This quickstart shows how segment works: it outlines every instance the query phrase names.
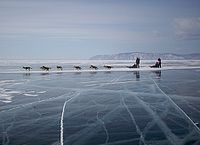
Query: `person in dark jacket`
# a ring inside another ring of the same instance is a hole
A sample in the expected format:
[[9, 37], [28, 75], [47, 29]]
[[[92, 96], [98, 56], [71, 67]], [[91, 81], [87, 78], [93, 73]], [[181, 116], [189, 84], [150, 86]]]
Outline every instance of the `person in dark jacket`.
[[156, 65], [149, 66], [152, 68], [161, 68], [161, 59], [159, 57], [158, 60], [155, 64]]
[[136, 60], [136, 67], [139, 68], [140, 60], [141, 59], [137, 57]]
[[161, 68], [161, 60], [162, 59], [158, 58], [158, 67]]

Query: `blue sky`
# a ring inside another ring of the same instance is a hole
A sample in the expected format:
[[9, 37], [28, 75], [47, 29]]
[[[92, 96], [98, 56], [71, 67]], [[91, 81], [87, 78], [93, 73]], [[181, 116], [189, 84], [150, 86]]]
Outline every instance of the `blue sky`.
[[94, 55], [103, 54], [110, 54], [124, 52], [131, 52], [135, 51], [146, 52], [154, 52], [161, 53], [165, 52], [178, 53], [200, 53], [200, 0], [0, 0], [0, 58], [13, 59], [86, 59]]

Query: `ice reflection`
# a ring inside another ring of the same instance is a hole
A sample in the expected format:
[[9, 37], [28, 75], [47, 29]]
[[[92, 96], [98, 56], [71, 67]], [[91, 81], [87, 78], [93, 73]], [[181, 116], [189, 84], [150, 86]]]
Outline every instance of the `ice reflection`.
[[156, 73], [154, 74], [158, 77], [156, 78], [161, 78], [161, 70], [156, 70], [158, 71], [153, 71], [153, 73]]
[[[18, 145], [25, 144], [35, 145], [36, 144], [52, 144], [95, 145], [175, 145], [189, 145], [194, 144], [198, 145], [200, 141], [200, 133], [198, 128], [189, 115], [184, 112], [170, 97], [159, 85], [163, 83], [161, 79], [154, 79], [155, 77], [161, 77], [161, 72], [137, 72], [114, 72], [107, 75], [103, 72], [99, 72], [95, 74], [85, 73], [71, 73], [60, 75], [52, 75], [47, 79], [41, 75], [37, 75], [37, 79], [33, 80], [31, 79], [25, 83], [11, 86], [12, 81], [2, 81], [1, 87], [10, 91], [15, 91], [17, 90], [23, 93], [17, 95], [13, 93], [13, 98], [10, 103], [2, 103], [0, 109], [0, 122], [2, 126], [0, 129], [0, 141], [3, 145], [12, 144]], [[15, 83], [19, 82], [16, 77]], [[193, 107], [193, 109], [199, 110]]]
[[82, 74], [80, 73], [82, 72], [76, 72], [73, 74], [78, 75]]
[[56, 72], [56, 74], [61, 75], [59, 74], [63, 74], [63, 72]]
[[88, 72], [92, 75], [94, 75], [98, 73], [95, 71], [90, 71], [92, 72]]
[[109, 71], [106, 71], [103, 73], [107, 74], [111, 74], [113, 72]]
[[137, 81], [141, 80], [140, 79], [140, 72], [139, 71], [135, 71], [134, 73]]
[[30, 76], [32, 74], [30, 73], [23, 73], [23, 76]]

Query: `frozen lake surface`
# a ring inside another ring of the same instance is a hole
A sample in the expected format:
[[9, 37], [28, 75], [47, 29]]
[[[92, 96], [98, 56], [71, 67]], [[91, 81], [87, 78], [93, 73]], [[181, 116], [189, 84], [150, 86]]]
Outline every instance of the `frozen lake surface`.
[[2, 71], [6, 67], [10, 73], [0, 73], [0, 144], [5, 145], [55, 145], [59, 144], [64, 145], [200, 145], [200, 132], [198, 123], [200, 123], [200, 69], [161, 70], [133, 71], [108, 71], [102, 72], [98, 71], [84, 72], [60, 72], [50, 73], [46, 72], [30, 73], [25, 73], [10, 72], [14, 67], [5, 65], [0, 68]]

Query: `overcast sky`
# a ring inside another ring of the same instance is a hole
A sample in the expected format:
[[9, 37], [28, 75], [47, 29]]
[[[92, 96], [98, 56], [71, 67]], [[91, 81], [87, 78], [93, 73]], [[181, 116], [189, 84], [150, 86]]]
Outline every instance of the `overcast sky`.
[[122, 52], [151, 52], [192, 53], [200, 52], [200, 0], [0, 0], [0, 58], [17, 59], [86, 59], [94, 55], [103, 54], [110, 54]]

